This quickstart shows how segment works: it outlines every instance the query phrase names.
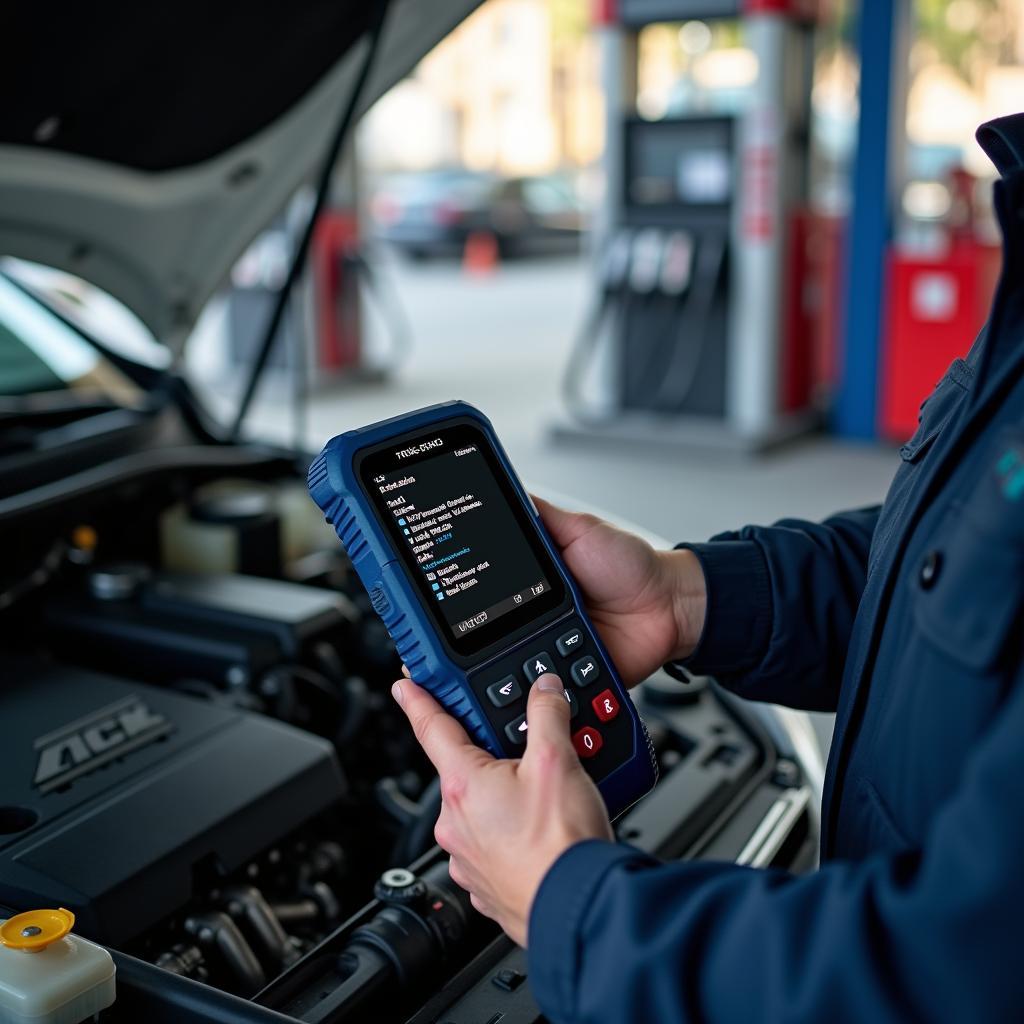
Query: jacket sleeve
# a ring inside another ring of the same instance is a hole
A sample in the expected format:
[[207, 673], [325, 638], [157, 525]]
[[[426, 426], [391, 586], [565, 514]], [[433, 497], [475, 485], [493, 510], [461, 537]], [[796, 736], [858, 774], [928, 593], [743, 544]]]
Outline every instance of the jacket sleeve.
[[630, 847], [590, 840], [570, 848], [549, 871], [533, 904], [529, 929], [529, 959], [532, 989], [544, 1013], [556, 1024], [617, 1024], [623, 1022], [738, 1024], [804, 1021], [940, 1022], [1020, 1020], [1024, 999], [1019, 936], [1024, 880], [1019, 861], [1024, 839], [1024, 746], [1024, 681], [1020, 681], [966, 767], [959, 786], [937, 816], [921, 847], [857, 862], [832, 862], [813, 875], [798, 877], [717, 863], [660, 864]]
[[839, 514], [819, 524], [786, 519], [770, 527], [750, 527], [716, 536], [709, 543], [680, 545], [695, 551], [703, 568], [709, 592], [704, 630], [692, 657], [666, 668], [681, 679], [680, 667], [693, 674], [714, 675], [724, 685], [746, 698], [784, 704], [806, 710], [835, 711], [852, 626], [867, 577], [868, 554], [880, 510], [879, 506]]

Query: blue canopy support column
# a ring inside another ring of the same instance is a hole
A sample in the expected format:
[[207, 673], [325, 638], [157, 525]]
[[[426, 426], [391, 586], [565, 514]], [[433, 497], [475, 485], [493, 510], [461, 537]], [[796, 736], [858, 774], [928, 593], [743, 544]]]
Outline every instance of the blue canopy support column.
[[905, 119], [912, 0], [860, 0], [858, 39], [860, 62], [859, 117], [846, 254], [840, 381], [834, 408], [834, 428], [843, 437], [870, 439], [876, 437], [880, 357], [885, 301], [885, 257], [904, 179], [902, 158], [906, 148]]

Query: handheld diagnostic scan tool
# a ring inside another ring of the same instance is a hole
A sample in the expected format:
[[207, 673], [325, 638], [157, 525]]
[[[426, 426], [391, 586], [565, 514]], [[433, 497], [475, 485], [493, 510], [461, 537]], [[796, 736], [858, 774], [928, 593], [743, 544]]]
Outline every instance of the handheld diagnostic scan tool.
[[451, 401], [334, 437], [308, 470], [309, 491], [336, 531], [412, 677], [461, 722], [475, 742], [497, 756], [520, 756], [527, 739], [526, 703], [529, 686], [540, 675], [552, 671], [562, 679], [571, 713], [571, 740], [585, 767], [597, 784], [613, 818], [652, 788], [657, 776], [656, 759], [645, 728], [583, 607], [581, 596], [485, 416], [468, 404]]

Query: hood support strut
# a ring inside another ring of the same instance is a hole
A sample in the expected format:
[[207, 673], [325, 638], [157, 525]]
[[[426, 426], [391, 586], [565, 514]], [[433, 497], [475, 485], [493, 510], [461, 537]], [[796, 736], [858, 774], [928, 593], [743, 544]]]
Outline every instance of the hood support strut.
[[231, 441], [239, 440], [242, 427], [262, 377], [293, 288], [304, 266], [316, 225], [328, 197], [334, 168], [343, 143], [349, 134], [361, 96], [367, 83], [382, 36], [389, 0], [377, 0], [369, 29], [366, 53], [345, 107], [327, 149], [317, 186], [314, 204], [290, 263], [287, 275], [276, 296], [274, 306], [256, 354], [229, 436]]

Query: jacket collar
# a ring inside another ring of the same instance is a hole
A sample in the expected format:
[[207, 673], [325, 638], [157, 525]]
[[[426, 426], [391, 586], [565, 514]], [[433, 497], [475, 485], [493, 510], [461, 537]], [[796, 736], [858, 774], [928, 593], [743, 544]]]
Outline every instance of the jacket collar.
[[991, 120], [977, 128], [976, 137], [978, 142], [1004, 178], [1024, 169], [1024, 112]]

